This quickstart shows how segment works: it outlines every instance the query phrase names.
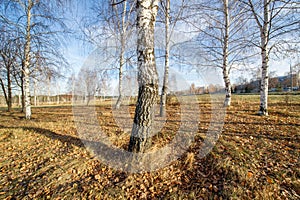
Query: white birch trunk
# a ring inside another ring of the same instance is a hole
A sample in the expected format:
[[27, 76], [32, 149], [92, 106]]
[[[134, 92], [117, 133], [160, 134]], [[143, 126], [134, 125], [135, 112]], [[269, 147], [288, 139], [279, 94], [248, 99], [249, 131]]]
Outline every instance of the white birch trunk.
[[33, 4], [32, 0], [28, 0], [27, 15], [27, 19], [26, 36], [26, 40], [24, 52], [24, 59], [25, 57], [24, 64], [24, 81], [25, 99], [25, 117], [26, 119], [30, 119], [31, 117], [31, 111], [30, 92], [30, 73], [29, 69], [30, 65], [30, 48], [31, 36], [30, 32], [31, 28], [31, 9], [33, 5]]
[[38, 80], [34, 79], [34, 106], [37, 106], [37, 96], [36, 92], [37, 88], [37, 81]]
[[170, 0], [166, 0], [166, 6], [165, 25], [165, 67], [163, 83], [161, 95], [160, 104], [160, 116], [163, 117], [166, 115], [166, 104], [168, 89], [169, 70], [169, 53], [170, 49], [169, 42], [169, 34], [170, 14]]
[[225, 25], [225, 30], [224, 28], [225, 33], [224, 37], [223, 56], [223, 77], [225, 84], [225, 88], [226, 94], [224, 104], [225, 107], [227, 107], [231, 105], [231, 85], [229, 75], [228, 57], [229, 35], [229, 25], [230, 27], [229, 15], [228, 0], [224, 0], [223, 3], [224, 3], [224, 7]]
[[261, 47], [262, 67], [261, 81], [260, 92], [260, 105], [259, 114], [267, 116], [268, 114], [268, 107], [267, 109], [268, 103], [268, 73], [269, 51], [268, 47], [269, 37], [269, 17], [270, 13], [269, 4], [269, 0], [264, 0], [264, 13], [263, 26], [261, 30]]
[[260, 96], [260, 106], [258, 114], [261, 115], [267, 116], [268, 114], [268, 73], [269, 53], [269, 49], [268, 45], [269, 41], [269, 36], [270, 16], [270, 0], [263, 0], [263, 15], [261, 18], [259, 15], [255, 10], [253, 2], [250, 0], [248, 0], [251, 11], [252, 12], [260, 31], [260, 37], [261, 41], [260, 46], [261, 52], [262, 66], [261, 75]]
[[154, 31], [156, 18], [158, 7], [159, 0], [137, 0], [137, 31], [138, 39], [137, 44], [138, 66], [138, 83], [139, 87], [138, 100], [135, 112], [134, 121], [131, 134], [128, 150], [134, 152], [145, 152], [150, 146], [152, 142], [151, 137], [152, 128], [154, 117], [154, 106], [156, 102], [158, 93], [158, 75], [156, 67], [154, 52]]
[[124, 55], [125, 51], [126, 30], [125, 20], [127, 7], [127, 1], [124, 1], [122, 18], [121, 27], [120, 26], [121, 30], [120, 38], [121, 44], [120, 56], [119, 67], [119, 86], [118, 91], [119, 89], [119, 95], [118, 99], [116, 103], [116, 109], [119, 109], [122, 103], [123, 95], [123, 86], [122, 88], [123, 82], [123, 67], [125, 63]]

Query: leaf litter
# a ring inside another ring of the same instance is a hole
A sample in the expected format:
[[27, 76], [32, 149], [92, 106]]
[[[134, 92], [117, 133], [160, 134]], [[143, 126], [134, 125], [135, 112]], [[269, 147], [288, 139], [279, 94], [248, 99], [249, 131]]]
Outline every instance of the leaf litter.
[[[257, 102], [253, 100], [258, 97], [245, 95], [241, 101], [240, 96], [233, 96], [233, 105], [228, 109], [222, 134], [216, 145], [208, 155], [201, 159], [197, 156], [202, 142], [209, 125], [210, 113], [210, 106], [205, 100], [201, 101], [201, 113], [199, 129], [194, 142], [183, 156], [169, 165], [156, 171], [134, 174], [113, 169], [93, 157], [78, 138], [71, 107], [67, 106], [33, 108], [33, 120], [29, 121], [25, 120], [17, 110], [10, 114], [4, 111], [0, 111], [0, 178], [0, 199], [7, 199], [150, 199], [300, 199], [300, 104], [281, 104], [279, 99], [285, 97], [270, 97], [270, 115], [266, 117], [256, 116]], [[99, 123], [114, 144], [120, 148], [126, 149], [129, 139], [129, 133], [124, 133], [116, 126], [109, 106], [101, 105], [96, 109], [99, 114]], [[159, 134], [153, 137], [154, 149], [166, 145], [173, 137], [178, 128], [178, 104], [168, 105], [168, 120], [174, 122], [166, 125]], [[130, 108], [132, 118], [134, 110], [134, 103]]]

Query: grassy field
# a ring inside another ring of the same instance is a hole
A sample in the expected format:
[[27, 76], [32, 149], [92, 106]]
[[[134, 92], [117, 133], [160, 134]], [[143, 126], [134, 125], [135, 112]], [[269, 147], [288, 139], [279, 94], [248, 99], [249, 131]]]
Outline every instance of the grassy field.
[[[54, 106], [33, 108], [33, 118], [29, 121], [24, 119], [23, 114], [17, 109], [10, 113], [6, 112], [3, 107], [0, 112], [0, 199], [300, 199], [300, 95], [270, 95], [269, 102], [269, 116], [263, 117], [257, 115], [259, 97], [255, 95], [234, 95], [232, 105], [227, 111], [222, 134], [213, 150], [204, 158], [198, 158], [197, 153], [210, 123], [210, 103], [207, 96], [199, 96], [201, 113], [199, 128], [194, 142], [183, 156], [169, 165], [156, 171], [134, 174], [113, 169], [103, 163], [90, 154], [78, 137], [71, 106]], [[126, 149], [130, 135], [116, 126], [109, 102], [96, 106], [100, 126], [105, 128], [105, 132], [116, 146]], [[167, 123], [160, 133], [153, 137], [153, 146], [158, 148], [168, 143], [178, 128], [174, 122], [179, 108], [177, 103], [172, 102], [167, 108], [168, 112]], [[134, 104], [130, 104], [131, 117], [134, 111]]]

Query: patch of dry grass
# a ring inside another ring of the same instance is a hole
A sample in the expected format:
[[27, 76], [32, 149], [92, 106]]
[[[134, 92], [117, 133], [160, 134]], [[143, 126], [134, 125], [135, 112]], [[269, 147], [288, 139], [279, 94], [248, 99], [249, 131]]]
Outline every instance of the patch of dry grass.
[[[197, 154], [209, 125], [211, 114], [210, 100], [208, 96], [199, 96], [200, 116], [199, 129], [194, 142], [187, 152], [180, 159], [157, 171], [137, 174], [132, 174], [112, 169], [93, 157], [84, 147], [77, 134], [71, 106], [62, 106], [40, 107], [33, 109], [33, 119], [29, 121], [25, 120], [20, 112], [16, 110], [11, 113], [0, 110], [0, 199], [19, 199], [23, 198], [32, 199], [300, 199], [300, 114], [299, 95], [291, 96], [287, 105], [285, 95], [270, 96], [269, 117], [261, 117], [257, 115], [259, 97], [254, 95], [233, 96], [232, 107], [228, 108], [222, 135], [210, 154], [200, 160]], [[118, 127], [114, 118], [110, 103], [106, 102], [96, 107], [97, 117], [106, 134], [114, 145], [126, 149], [129, 140], [130, 126], [126, 132]], [[153, 148], [159, 148], [167, 144], [174, 136], [179, 127], [176, 113], [180, 113], [177, 101], [173, 99], [168, 108], [167, 122], [157, 135], [153, 137]], [[130, 117], [134, 112], [134, 104], [130, 104]]]

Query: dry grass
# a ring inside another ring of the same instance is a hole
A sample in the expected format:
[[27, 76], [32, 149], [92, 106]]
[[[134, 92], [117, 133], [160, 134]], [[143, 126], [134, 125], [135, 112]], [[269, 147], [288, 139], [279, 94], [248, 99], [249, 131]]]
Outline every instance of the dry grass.
[[[132, 174], [112, 169], [93, 157], [84, 147], [77, 134], [71, 106], [62, 106], [40, 107], [33, 109], [33, 120], [26, 121], [17, 109], [10, 113], [0, 110], [0, 199], [146, 199], [300, 199], [300, 193], [300, 99], [299, 95], [289, 96], [270, 96], [269, 117], [261, 117], [256, 115], [258, 107], [258, 96], [233, 96], [233, 106], [228, 108], [222, 135], [211, 153], [201, 160], [197, 155], [210, 122], [210, 105], [208, 96], [201, 96], [199, 103], [201, 111], [199, 130], [196, 136], [195, 141], [183, 157], [164, 168], [156, 171], [137, 174]], [[126, 132], [116, 125], [110, 103], [106, 103], [96, 107], [100, 126], [105, 128], [105, 133], [114, 145], [126, 149], [129, 140], [130, 126]], [[178, 104], [174, 99], [168, 109], [167, 123], [153, 138], [153, 150], [162, 147], [171, 140], [178, 129]], [[134, 104], [130, 104], [131, 118], [134, 111]]]

